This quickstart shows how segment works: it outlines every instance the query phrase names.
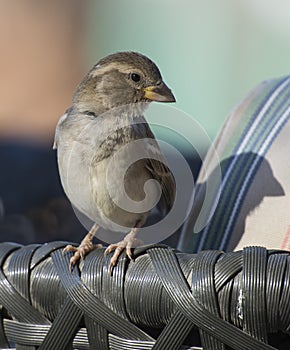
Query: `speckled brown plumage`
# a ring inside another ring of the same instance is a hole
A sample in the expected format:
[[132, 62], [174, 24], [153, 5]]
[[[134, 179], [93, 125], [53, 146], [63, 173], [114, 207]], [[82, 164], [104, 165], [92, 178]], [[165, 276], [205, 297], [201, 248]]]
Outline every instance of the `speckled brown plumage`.
[[[122, 241], [111, 245], [107, 248], [106, 252], [115, 251], [110, 264], [110, 270], [115, 265], [122, 250], [126, 248], [127, 256], [132, 257], [131, 248], [139, 243], [136, 237], [138, 230], [144, 223], [150, 210], [138, 211], [130, 211], [117, 205], [115, 200], [121, 204], [125, 199], [120, 187], [113, 180], [107, 189], [107, 171], [110, 166], [110, 176], [118, 182], [120, 174], [125, 170], [124, 187], [128, 196], [136, 202], [143, 201], [145, 194], [143, 187], [147, 180], [154, 179], [160, 183], [163, 196], [168, 210], [174, 201], [175, 187], [174, 180], [151, 130], [143, 115], [148, 101], [171, 102], [175, 101], [173, 94], [163, 81], [159, 69], [150, 59], [143, 55], [133, 52], [120, 52], [108, 56], [100, 60], [89, 72], [80, 83], [73, 96], [73, 105], [66, 112], [57, 125], [55, 140], [55, 148], [57, 148], [60, 177], [66, 194], [74, 206], [96, 223], [77, 249], [70, 246], [64, 249], [75, 253], [71, 260], [71, 267], [89, 251], [93, 249], [92, 238], [99, 226], [113, 230], [124, 231], [130, 231]], [[138, 152], [144, 156], [126, 168], [127, 164]], [[155, 199], [159, 192], [157, 188], [152, 193], [153, 198], [145, 198], [147, 204]], [[126, 153], [120, 153], [122, 147], [129, 146], [134, 143], [134, 147]], [[141, 146], [136, 141], [145, 140]]]

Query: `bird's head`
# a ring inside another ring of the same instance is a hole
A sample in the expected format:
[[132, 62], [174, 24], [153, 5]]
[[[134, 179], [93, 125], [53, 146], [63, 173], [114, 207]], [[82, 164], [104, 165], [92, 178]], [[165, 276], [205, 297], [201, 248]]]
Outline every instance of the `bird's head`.
[[175, 102], [174, 95], [163, 81], [159, 69], [150, 59], [145, 56], [135, 52], [119, 52], [108, 56], [100, 60], [91, 70], [79, 85], [74, 95], [74, 103], [78, 105], [80, 109], [90, 109], [99, 115], [104, 112], [113, 108], [134, 103], [155, 101], [164, 102]]

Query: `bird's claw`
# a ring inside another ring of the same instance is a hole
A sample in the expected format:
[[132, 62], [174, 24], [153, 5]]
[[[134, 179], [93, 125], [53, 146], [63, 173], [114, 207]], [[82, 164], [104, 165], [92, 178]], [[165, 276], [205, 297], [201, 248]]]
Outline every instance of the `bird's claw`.
[[130, 247], [126, 247], [126, 254], [131, 261], [134, 261], [134, 258], [132, 252], [132, 248]]
[[63, 255], [67, 252], [71, 252], [69, 251], [74, 252], [78, 249], [77, 248], [71, 245], [67, 245], [62, 251], [62, 255]]
[[105, 257], [108, 253], [114, 251], [114, 253], [111, 258], [110, 260], [109, 267], [109, 274], [112, 275], [113, 268], [116, 266], [118, 259], [122, 252], [122, 251], [126, 249], [126, 254], [128, 258], [132, 261], [134, 261], [134, 258], [132, 250], [133, 246], [136, 247], [134, 246], [142, 245], [142, 242], [134, 237], [125, 237], [124, 240], [120, 241], [120, 242], [109, 245], [104, 252]]
[[70, 259], [70, 263], [69, 267], [71, 273], [72, 272], [74, 267], [80, 260], [84, 260], [85, 257], [88, 253], [96, 248], [100, 248], [103, 246], [99, 244], [95, 245], [91, 242], [89, 242], [85, 241], [87, 242], [82, 242], [79, 247], [75, 247], [71, 245], [67, 245], [63, 250], [63, 254], [67, 252], [72, 252], [74, 253], [72, 257]]

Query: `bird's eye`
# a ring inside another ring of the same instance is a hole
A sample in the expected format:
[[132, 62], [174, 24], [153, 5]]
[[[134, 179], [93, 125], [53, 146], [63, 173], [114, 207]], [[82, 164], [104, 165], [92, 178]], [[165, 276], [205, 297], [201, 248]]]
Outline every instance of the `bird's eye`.
[[141, 76], [139, 74], [135, 73], [131, 73], [130, 78], [135, 82], [139, 82], [141, 80]]

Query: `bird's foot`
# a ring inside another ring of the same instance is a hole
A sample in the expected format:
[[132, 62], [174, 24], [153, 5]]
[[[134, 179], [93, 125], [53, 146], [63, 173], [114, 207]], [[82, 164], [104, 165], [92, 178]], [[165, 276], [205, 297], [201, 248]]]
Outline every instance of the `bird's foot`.
[[122, 251], [126, 249], [126, 254], [129, 258], [129, 259], [133, 261], [134, 259], [133, 260], [132, 248], [134, 248], [143, 244], [143, 242], [135, 237], [136, 236], [136, 232], [135, 231], [131, 231], [130, 233], [125, 236], [123, 240], [117, 243], [111, 244], [107, 247], [104, 253], [106, 255], [111, 252], [114, 251], [114, 253], [110, 261], [109, 268], [109, 272], [111, 275], [114, 267], [117, 263], [119, 257], [122, 252]]
[[79, 260], [83, 260], [88, 253], [93, 250], [97, 248], [102, 248], [102, 244], [93, 244], [92, 239], [93, 241], [94, 234], [98, 228], [95, 224], [92, 228], [84, 238], [78, 247], [75, 247], [71, 245], [67, 245], [63, 250], [63, 254], [67, 252], [72, 252], [75, 254], [71, 257], [69, 266], [71, 273], [73, 269], [73, 268], [77, 263]]

